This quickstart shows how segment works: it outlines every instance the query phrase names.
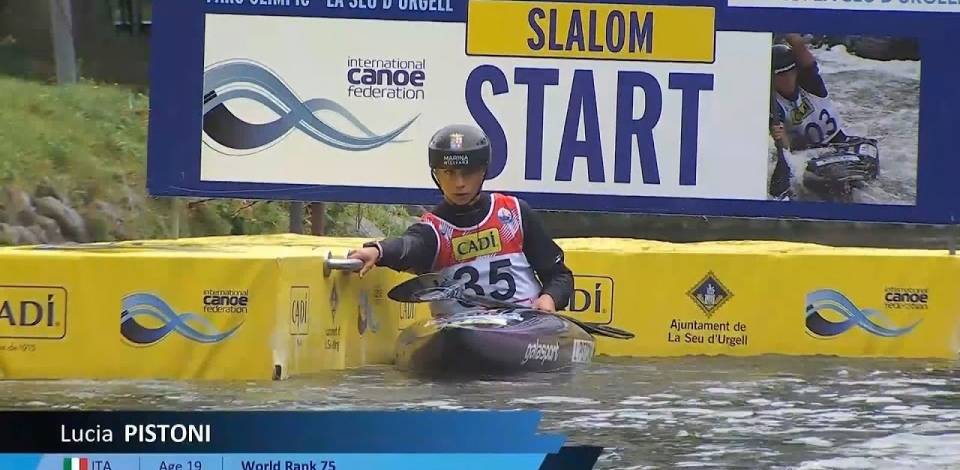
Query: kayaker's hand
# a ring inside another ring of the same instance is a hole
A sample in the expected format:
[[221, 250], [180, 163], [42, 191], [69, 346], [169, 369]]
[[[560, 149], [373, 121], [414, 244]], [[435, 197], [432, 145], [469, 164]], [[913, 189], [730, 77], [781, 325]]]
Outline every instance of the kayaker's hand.
[[780, 142], [781, 144], [785, 144], [784, 139], [786, 132], [783, 125], [781, 124], [776, 126], [772, 126], [770, 130], [772, 138], [776, 141]]
[[365, 273], [374, 267], [376, 262], [378, 261], [381, 255], [380, 248], [373, 246], [375, 247], [364, 247], [358, 250], [349, 252], [347, 256], [348, 259], [357, 259], [363, 261], [363, 265], [359, 272], [359, 276], [363, 277]]
[[533, 304], [531, 308], [543, 311], [554, 313], [556, 312], [556, 307], [554, 299], [548, 294], [542, 294]]

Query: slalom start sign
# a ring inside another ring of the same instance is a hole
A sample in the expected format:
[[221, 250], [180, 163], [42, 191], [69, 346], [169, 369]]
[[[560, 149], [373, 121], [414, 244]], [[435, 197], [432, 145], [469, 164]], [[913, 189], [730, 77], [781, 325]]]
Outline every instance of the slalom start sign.
[[[485, 0], [209, 0], [205, 2], [159, 2], [154, 11], [148, 187], [152, 195], [373, 203], [435, 203], [440, 199], [427, 167], [426, 142], [437, 129], [453, 123], [476, 124], [489, 135], [494, 151], [486, 188], [516, 194], [540, 209], [946, 223], [952, 221], [960, 194], [950, 175], [960, 172], [960, 160], [953, 158], [949, 113], [960, 101], [951, 91], [954, 59], [947, 47], [923, 47], [923, 81], [920, 77], [920, 45], [949, 43], [960, 31], [949, 26], [946, 13], [839, 10], [835, 8], [791, 7], [797, 2], [751, 7], [706, 0], [594, 3]], [[789, 46], [789, 69], [776, 74], [775, 43]], [[902, 43], [915, 46], [916, 56], [903, 57]]]

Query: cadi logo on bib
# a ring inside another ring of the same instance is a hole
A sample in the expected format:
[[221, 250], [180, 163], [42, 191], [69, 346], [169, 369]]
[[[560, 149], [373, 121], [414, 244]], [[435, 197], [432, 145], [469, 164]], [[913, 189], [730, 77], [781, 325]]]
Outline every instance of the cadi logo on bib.
[[503, 248], [499, 230], [495, 227], [490, 229], [468, 234], [453, 238], [452, 245], [456, 261], [464, 261], [501, 252]]

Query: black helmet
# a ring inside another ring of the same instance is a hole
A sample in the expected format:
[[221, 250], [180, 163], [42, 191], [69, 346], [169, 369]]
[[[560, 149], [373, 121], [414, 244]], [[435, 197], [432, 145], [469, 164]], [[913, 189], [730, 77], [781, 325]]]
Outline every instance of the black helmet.
[[772, 61], [771, 65], [773, 74], [778, 74], [790, 71], [796, 67], [796, 63], [790, 46], [783, 44], [775, 44], [772, 48]]
[[474, 126], [458, 124], [454, 124], [445, 127], [436, 132], [430, 140], [428, 154], [430, 169], [453, 168], [485, 168], [489, 165], [492, 151], [488, 137], [482, 130]]

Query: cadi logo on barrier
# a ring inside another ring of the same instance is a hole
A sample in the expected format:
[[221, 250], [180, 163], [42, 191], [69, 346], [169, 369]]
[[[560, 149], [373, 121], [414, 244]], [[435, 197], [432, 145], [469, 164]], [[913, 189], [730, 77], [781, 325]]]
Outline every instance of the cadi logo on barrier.
[[576, 313], [578, 318], [595, 323], [609, 324], [613, 321], [614, 299], [614, 282], [613, 277], [597, 275], [574, 275], [574, 292], [566, 310], [572, 313]]
[[399, 316], [398, 329], [403, 329], [407, 327], [411, 323], [415, 320], [417, 311], [416, 308], [417, 303], [408, 303], [400, 303], [399, 310]]
[[295, 336], [309, 336], [310, 303], [310, 295], [311, 291], [309, 286], [291, 286], [290, 291], [290, 335]]
[[[204, 344], [218, 343], [232, 336], [245, 322], [244, 314], [232, 315], [236, 318], [235, 324], [224, 331], [220, 330], [204, 317], [190, 312], [178, 313], [160, 297], [151, 293], [141, 292], [128, 295], [122, 299], [121, 306], [120, 333], [127, 342], [137, 346], [152, 346], [175, 332], [191, 341]], [[150, 326], [152, 322], [160, 326]], [[231, 302], [228, 298], [225, 302]]]
[[[906, 326], [900, 327], [878, 310], [858, 307], [842, 293], [833, 289], [820, 289], [806, 294], [806, 316], [805, 325], [808, 334], [819, 339], [829, 339], [839, 336], [853, 328], [857, 327], [875, 336], [888, 338], [899, 337], [909, 333], [923, 320], [921, 318]], [[828, 315], [834, 317], [839, 316], [843, 320], [835, 321], [828, 319]], [[832, 316], [825, 312], [833, 312]]]
[[66, 319], [68, 294], [65, 288], [57, 286], [32, 286], [0, 285], [0, 338], [9, 339], [59, 340], [66, 337], [67, 329]]

